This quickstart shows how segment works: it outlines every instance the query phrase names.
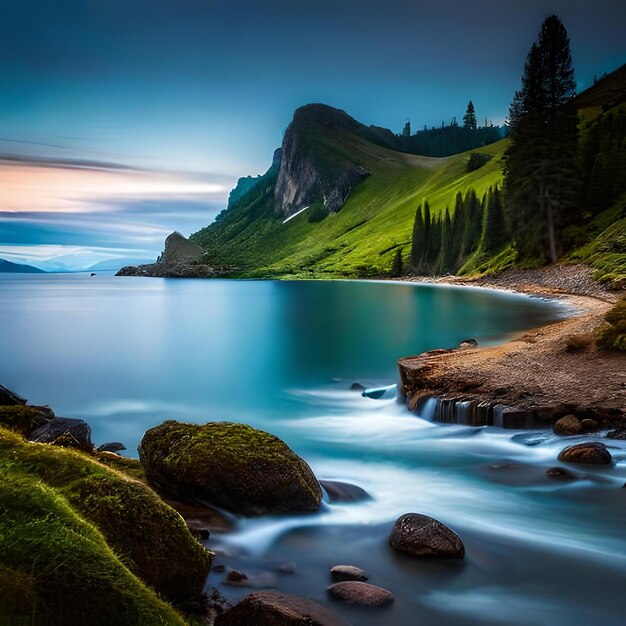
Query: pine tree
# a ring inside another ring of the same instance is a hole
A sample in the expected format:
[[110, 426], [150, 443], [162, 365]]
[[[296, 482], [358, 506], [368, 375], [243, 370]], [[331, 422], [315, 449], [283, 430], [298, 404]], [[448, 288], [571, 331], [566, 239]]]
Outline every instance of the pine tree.
[[463, 118], [463, 126], [465, 129], [476, 130], [477, 128], [477, 120], [476, 115], [475, 108], [472, 101], [470, 100], [467, 106], [466, 112]]
[[411, 268], [415, 273], [420, 274], [422, 265], [423, 265], [426, 245], [426, 235], [424, 227], [424, 221], [422, 211], [422, 205], [419, 205], [416, 211], [412, 235], [411, 260]]
[[486, 212], [484, 219], [483, 233], [481, 243], [481, 250], [486, 253], [492, 254], [500, 251], [509, 240], [509, 236], [507, 231], [502, 209], [501, 199], [498, 187], [496, 185], [495, 189], [490, 188], [487, 195]]
[[403, 268], [402, 249], [398, 248], [394, 256], [394, 257], [390, 273], [391, 277], [401, 277], [403, 274]]
[[559, 246], [559, 234], [563, 227], [576, 219], [580, 175], [577, 162], [577, 129], [575, 108], [567, 105], [575, 93], [574, 75], [567, 33], [559, 18], [553, 15], [544, 20], [538, 42], [532, 45], [525, 64], [521, 91], [517, 92], [509, 112], [509, 126], [512, 142], [507, 152], [505, 170], [505, 187], [507, 202], [507, 216], [518, 247], [523, 256], [557, 261]]

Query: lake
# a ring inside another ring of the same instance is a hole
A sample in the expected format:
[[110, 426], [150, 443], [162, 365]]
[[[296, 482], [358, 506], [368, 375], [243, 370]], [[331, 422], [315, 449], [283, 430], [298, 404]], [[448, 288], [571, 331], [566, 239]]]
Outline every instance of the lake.
[[[366, 568], [372, 582], [396, 593], [395, 604], [380, 610], [360, 610], [330, 602], [335, 610], [356, 625], [553, 625], [624, 624], [626, 569], [626, 489], [619, 489], [626, 479], [624, 442], [611, 442], [615, 465], [608, 469], [576, 468], [580, 481], [560, 481], [544, 477], [565, 442], [548, 431], [518, 432], [433, 424], [407, 411], [393, 400], [370, 400], [349, 389], [353, 381], [374, 387], [396, 382], [396, 358], [435, 348], [452, 347], [471, 337], [486, 345], [568, 314], [566, 306], [541, 299], [477, 289], [361, 281], [249, 281], [116, 278], [107, 274], [0, 276], [0, 383], [37, 403], [49, 403], [59, 415], [84, 418], [92, 425], [94, 442], [123, 441], [132, 457], [144, 430], [169, 418], [194, 422], [221, 420], [242, 421], [276, 434], [309, 462], [318, 477], [348, 481], [364, 488], [373, 498], [359, 503], [328, 505], [317, 515], [273, 517], [241, 521], [234, 533], [213, 535], [206, 544], [220, 552], [215, 563], [233, 566], [283, 590], [306, 595], [327, 603], [328, 568], [341, 562]], [[468, 552], [463, 562], [414, 561], [391, 551], [386, 540], [394, 520], [409, 511], [433, 515], [460, 534]], [[213, 572], [208, 581], [233, 600], [243, 596], [251, 589], [222, 586], [223, 573]], [[273, 563], [294, 561], [295, 573], [274, 572]]]

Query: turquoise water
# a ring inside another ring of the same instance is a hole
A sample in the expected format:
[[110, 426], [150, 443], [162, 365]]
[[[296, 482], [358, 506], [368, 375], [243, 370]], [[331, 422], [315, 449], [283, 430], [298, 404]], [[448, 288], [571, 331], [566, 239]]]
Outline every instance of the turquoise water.
[[[278, 434], [310, 463], [319, 478], [343, 480], [365, 488], [373, 499], [359, 503], [325, 506], [318, 515], [241, 520], [233, 534], [213, 534], [207, 545], [220, 551], [216, 562], [245, 570], [258, 585], [266, 584], [325, 601], [356, 626], [385, 625], [553, 625], [624, 624], [626, 572], [626, 489], [620, 489], [626, 478], [624, 442], [611, 442], [615, 465], [606, 469], [577, 469], [580, 480], [559, 482], [544, 476], [566, 442], [546, 432], [518, 433], [494, 429], [436, 425], [407, 412], [393, 400], [370, 400], [348, 389], [353, 381], [375, 387], [396, 382], [396, 358], [474, 338], [484, 345], [566, 314], [563, 307], [542, 300], [480, 290], [366, 282], [184, 281], [77, 275], [0, 277], [0, 382], [37, 403], [48, 403], [60, 414], [89, 420], [96, 443], [120, 439], [132, 455], [144, 430], [168, 418], [192, 421], [239, 420]], [[432, 515], [452, 527], [464, 539], [467, 555], [463, 563], [413, 561], [393, 552], [386, 543], [390, 527], [400, 514], [411, 511]], [[329, 567], [342, 562], [364, 567], [371, 581], [396, 593], [396, 603], [382, 610], [359, 610], [330, 602], [325, 595]], [[223, 573], [213, 572], [208, 581], [234, 600], [251, 590], [222, 585]], [[275, 561], [293, 561], [297, 567], [292, 575], [273, 571]]]

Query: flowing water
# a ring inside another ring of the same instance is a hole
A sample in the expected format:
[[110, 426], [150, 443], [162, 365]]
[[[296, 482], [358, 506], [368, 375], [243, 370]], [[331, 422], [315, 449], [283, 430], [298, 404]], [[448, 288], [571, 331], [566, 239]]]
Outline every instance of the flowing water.
[[[246, 571], [253, 585], [273, 586], [325, 602], [355, 625], [611, 625], [625, 624], [626, 528], [626, 450], [622, 441], [610, 441], [615, 462], [611, 468], [574, 468], [580, 479], [566, 482], [544, 476], [566, 441], [542, 430], [522, 432], [434, 424], [405, 410], [392, 399], [371, 400], [349, 389], [352, 381], [375, 387], [396, 382], [396, 358], [476, 337], [483, 346], [567, 314], [567, 309], [555, 302], [482, 290], [369, 282], [300, 282], [143, 279], [80, 275], [0, 276], [0, 382], [37, 403], [49, 403], [59, 415], [85, 418], [92, 426], [95, 443], [121, 439], [132, 456], [144, 430], [166, 419], [242, 421], [277, 434], [310, 463], [318, 477], [349, 482], [363, 487], [372, 497], [362, 502], [325, 505], [319, 514], [241, 520], [233, 533], [213, 534], [206, 545], [219, 551], [216, 563]], [[400, 514], [412, 511], [434, 516], [455, 530], [466, 544], [465, 561], [416, 561], [395, 552], [387, 544], [390, 527]], [[341, 562], [366, 568], [371, 582], [395, 592], [395, 604], [381, 609], [358, 609], [328, 601], [329, 568]], [[208, 582], [234, 601], [252, 589], [223, 585], [224, 572], [212, 572]], [[282, 571], [287, 562], [295, 563], [295, 572]]]

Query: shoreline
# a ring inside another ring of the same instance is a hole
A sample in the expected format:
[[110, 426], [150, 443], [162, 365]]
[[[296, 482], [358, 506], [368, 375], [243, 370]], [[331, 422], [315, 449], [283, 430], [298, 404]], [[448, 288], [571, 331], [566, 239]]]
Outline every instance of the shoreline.
[[[610, 292], [590, 279], [590, 270], [584, 271], [579, 265], [526, 271], [515, 270], [513, 279], [508, 275], [476, 279], [450, 277], [408, 280], [402, 282], [484, 288], [530, 296], [541, 296], [565, 303], [571, 312], [567, 317], [527, 331], [495, 346], [433, 351], [419, 355], [402, 357], [398, 361], [400, 375], [399, 396], [411, 411], [422, 409], [429, 398], [437, 400], [432, 417], [437, 421], [464, 423], [471, 425], [493, 424], [507, 428], [531, 427], [541, 423], [549, 425], [565, 415], [573, 413], [579, 417], [595, 419], [600, 427], [626, 427], [626, 386], [623, 380], [623, 353], [597, 350], [593, 340], [594, 331], [603, 323], [606, 312], [619, 300], [620, 292]], [[549, 284], [557, 269], [566, 274], [560, 284]], [[580, 280], [584, 288], [576, 290], [576, 280]]]

